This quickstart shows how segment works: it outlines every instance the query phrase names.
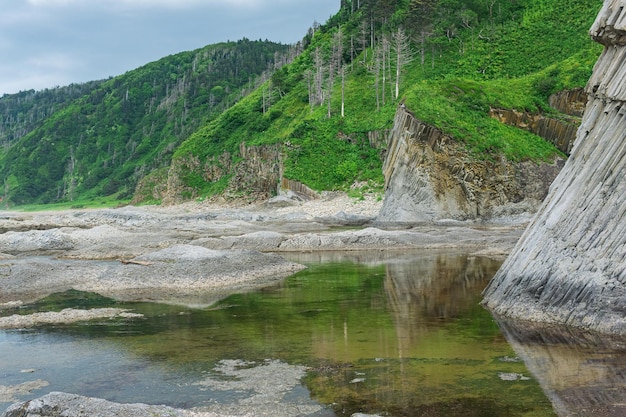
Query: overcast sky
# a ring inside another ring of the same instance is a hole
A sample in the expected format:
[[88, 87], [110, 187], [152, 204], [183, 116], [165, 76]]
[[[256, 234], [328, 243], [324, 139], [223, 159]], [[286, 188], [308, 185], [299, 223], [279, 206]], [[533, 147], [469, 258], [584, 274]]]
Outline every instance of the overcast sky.
[[234, 41], [246, 37], [253, 40], [262, 39], [285, 43], [294, 43], [302, 39], [313, 22], [325, 23], [329, 17], [339, 10], [340, 0], [0, 0], [0, 95], [31, 89], [37, 90], [115, 76], [168, 55], [228, 40]]

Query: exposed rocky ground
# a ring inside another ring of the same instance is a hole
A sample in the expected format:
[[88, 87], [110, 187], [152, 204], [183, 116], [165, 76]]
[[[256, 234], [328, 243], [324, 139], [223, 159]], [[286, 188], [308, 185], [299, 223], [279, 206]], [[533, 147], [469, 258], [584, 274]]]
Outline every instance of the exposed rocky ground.
[[[232, 293], [262, 287], [283, 279], [305, 267], [280, 255], [288, 252], [355, 250], [400, 251], [409, 249], [456, 248], [500, 258], [507, 254], [521, 235], [525, 224], [480, 224], [447, 220], [419, 224], [377, 223], [376, 217], [383, 202], [373, 196], [358, 200], [339, 194], [330, 194], [318, 200], [302, 201], [294, 195], [280, 196], [257, 206], [236, 207], [214, 206], [199, 202], [167, 207], [126, 207], [122, 208], [39, 212], [1, 212], [0, 221], [0, 311], [35, 301], [52, 293], [73, 289], [98, 293], [119, 300], [146, 300], [200, 306], [209, 305]], [[149, 415], [206, 416], [216, 415], [140, 404], [124, 405], [62, 393], [53, 393], [32, 401], [14, 405], [3, 416], [79, 416]], [[43, 324], [118, 317], [134, 320], [134, 312], [116, 309], [81, 310], [68, 309], [57, 313], [43, 312], [19, 317], [5, 313], [0, 320], [0, 328], [24, 328]], [[303, 415], [299, 409], [306, 405], [297, 404], [282, 414], [268, 408], [269, 415]], [[12, 398], [12, 392], [21, 392], [29, 387], [2, 387], [5, 398]], [[220, 415], [241, 415], [243, 408], [219, 410]], [[271, 406], [271, 401], [254, 405], [250, 410]]]
[[55, 292], [71, 289], [90, 291], [121, 300], [153, 300], [186, 304], [211, 304], [229, 293], [266, 285], [296, 272], [304, 267], [277, 255], [282, 252], [305, 251], [441, 248], [461, 248], [504, 257], [521, 234], [522, 225], [488, 225], [451, 221], [446, 221], [417, 225], [377, 225], [375, 219], [381, 203], [372, 197], [357, 201], [340, 194], [312, 202], [300, 202], [286, 197], [274, 199], [256, 207], [214, 207], [197, 203], [173, 207], [128, 207], [113, 209], [57, 211], [28, 213], [5, 212], [0, 219], [0, 280], [2, 284], [0, 304], [30, 302]]

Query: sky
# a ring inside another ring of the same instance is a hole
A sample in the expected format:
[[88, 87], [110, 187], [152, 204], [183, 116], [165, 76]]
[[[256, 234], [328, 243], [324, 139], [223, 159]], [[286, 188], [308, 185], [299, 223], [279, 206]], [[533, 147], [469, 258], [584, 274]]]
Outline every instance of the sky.
[[171, 54], [196, 49], [210, 44], [247, 38], [253, 40], [261, 39], [290, 44], [302, 39], [314, 22], [324, 23], [339, 10], [341, 0], [0, 0], [0, 96], [30, 89], [37, 90], [102, 79], [118, 75]]

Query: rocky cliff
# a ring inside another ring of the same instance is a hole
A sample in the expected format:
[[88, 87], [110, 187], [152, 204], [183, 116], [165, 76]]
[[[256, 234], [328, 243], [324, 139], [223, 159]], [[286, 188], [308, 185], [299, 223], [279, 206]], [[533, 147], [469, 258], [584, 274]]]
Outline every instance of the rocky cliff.
[[559, 323], [603, 332], [626, 334], [626, 106], [626, 0], [606, 0], [590, 31], [592, 38], [605, 46], [586, 88], [589, 99], [571, 156], [552, 186], [550, 192], [536, 216], [510, 256], [485, 291], [484, 304], [496, 314], [531, 321]]
[[420, 122], [405, 107], [399, 107], [395, 117], [394, 126], [390, 133], [387, 153], [383, 168], [386, 182], [384, 202], [377, 220], [381, 222], [405, 222], [409, 223], [426, 222], [441, 219], [487, 219], [535, 212], [545, 197], [549, 186], [563, 165], [564, 160], [559, 158], [550, 164], [530, 162], [514, 163], [503, 158], [495, 161], [480, 160], [470, 156], [465, 145], [456, 141], [432, 126]]
[[[221, 196], [227, 198], [238, 198], [253, 201], [262, 201], [277, 194], [282, 177], [282, 158], [280, 145], [248, 146], [243, 142], [239, 146], [239, 151], [236, 155], [226, 152], [216, 158], [212, 158], [202, 162], [197, 157], [182, 158], [173, 161], [167, 176], [167, 185], [163, 191], [162, 198], [164, 204], [175, 204], [198, 197], [198, 193], [202, 191], [202, 187], [197, 184], [215, 183], [226, 180]], [[190, 180], [195, 177], [197, 181]]]
[[565, 154], [570, 155], [587, 101], [587, 94], [581, 89], [559, 91], [549, 97], [549, 105], [559, 112], [552, 117], [539, 113], [522, 112], [510, 109], [490, 109], [490, 116], [506, 124], [527, 130], [539, 136], [552, 143]]

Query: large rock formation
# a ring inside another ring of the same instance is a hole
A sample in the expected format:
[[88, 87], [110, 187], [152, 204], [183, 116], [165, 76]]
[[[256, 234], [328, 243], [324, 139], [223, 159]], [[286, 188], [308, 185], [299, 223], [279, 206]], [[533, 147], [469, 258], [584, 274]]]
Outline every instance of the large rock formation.
[[589, 99], [571, 156], [552, 186], [549, 194], [537, 215], [510, 256], [485, 291], [484, 304], [496, 314], [533, 321], [561, 323], [608, 333], [626, 333], [626, 106], [626, 0], [606, 0], [590, 32], [592, 38], [606, 47], [594, 67], [593, 74], [586, 87]]
[[243, 141], [239, 146], [239, 153], [232, 153], [225, 151], [218, 157], [210, 158], [203, 162], [197, 156], [191, 156], [174, 159], [168, 173], [166, 186], [161, 195], [152, 198], [162, 199], [164, 205], [178, 204], [190, 199], [197, 198], [203, 186], [227, 180], [223, 192], [227, 196], [239, 196], [246, 195], [249, 201], [261, 201], [276, 195], [282, 176], [281, 145], [247, 146]]
[[465, 144], [457, 142], [434, 127], [420, 122], [405, 108], [399, 107], [395, 117], [394, 127], [390, 134], [387, 155], [383, 168], [385, 176], [385, 199], [377, 220], [381, 222], [403, 222], [412, 223], [427, 222], [440, 219], [454, 219], [459, 220], [500, 218], [536, 212], [546, 195], [550, 185], [564, 164], [563, 159], [559, 158], [552, 163], [519, 162], [514, 163], [503, 158], [495, 161], [480, 160], [469, 155]]

